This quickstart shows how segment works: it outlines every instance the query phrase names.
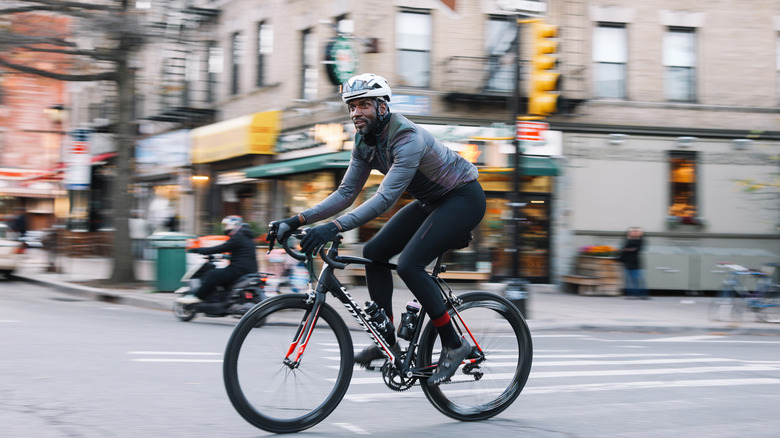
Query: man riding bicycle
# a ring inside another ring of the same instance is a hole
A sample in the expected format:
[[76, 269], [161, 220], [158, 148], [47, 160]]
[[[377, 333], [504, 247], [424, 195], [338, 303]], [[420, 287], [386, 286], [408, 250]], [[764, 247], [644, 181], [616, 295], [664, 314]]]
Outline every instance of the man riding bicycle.
[[[387, 211], [406, 192], [416, 199], [397, 212], [379, 232], [364, 245], [363, 257], [385, 263], [398, 254], [397, 273], [430, 316], [441, 340], [442, 349], [437, 368], [428, 381], [437, 384], [450, 379], [463, 359], [472, 351], [467, 339], [458, 336], [438, 292], [438, 287], [425, 270], [426, 266], [439, 255], [463, 240], [481, 221], [486, 209], [485, 194], [477, 181], [478, 171], [476, 167], [437, 140], [428, 132], [401, 115], [390, 112], [391, 90], [385, 78], [372, 74], [361, 74], [351, 78], [341, 86], [341, 94], [357, 131], [349, 167], [337, 190], [320, 203], [292, 217], [271, 223], [278, 227], [280, 241], [303, 224], [313, 223], [341, 212], [355, 201], [373, 169], [379, 170], [385, 176], [375, 195], [353, 210], [326, 224], [314, 227], [301, 241], [302, 250], [311, 255], [339, 233], [359, 227]], [[370, 297], [393, 321], [392, 303], [393, 286], [391, 270], [378, 266], [366, 266], [366, 279]], [[384, 356], [378, 347], [372, 345], [356, 355], [355, 362], [363, 367]]]

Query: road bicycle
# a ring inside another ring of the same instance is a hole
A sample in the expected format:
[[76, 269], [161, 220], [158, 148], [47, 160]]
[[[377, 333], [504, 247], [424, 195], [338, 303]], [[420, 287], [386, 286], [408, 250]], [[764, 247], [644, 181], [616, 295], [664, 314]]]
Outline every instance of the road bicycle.
[[[318, 251], [323, 263], [315, 288], [300, 294], [287, 294], [269, 298], [246, 313], [235, 327], [227, 345], [223, 365], [223, 378], [231, 403], [243, 418], [258, 428], [275, 433], [290, 433], [305, 430], [323, 421], [341, 403], [350, 384], [354, 366], [352, 337], [344, 320], [336, 310], [325, 302], [328, 293], [337, 298], [386, 357], [385, 364], [378, 368], [387, 387], [394, 391], [405, 391], [419, 385], [427, 399], [443, 414], [460, 421], [476, 421], [491, 418], [508, 408], [520, 394], [528, 378], [532, 362], [532, 339], [525, 319], [515, 306], [506, 299], [493, 293], [478, 291], [455, 295], [452, 290], [438, 275], [447, 270], [439, 255], [430, 274], [438, 285], [456, 330], [474, 347], [451, 380], [437, 385], [427, 382], [436, 368], [441, 346], [433, 323], [424, 321], [425, 313], [423, 309], [405, 347], [394, 350], [336, 276], [334, 271], [350, 265], [379, 265], [395, 270], [396, 265], [337, 253], [342, 236], [338, 235], [329, 248]], [[313, 258], [292, 250], [286, 238], [282, 246], [291, 257], [305, 261], [313, 274]], [[273, 228], [269, 237], [271, 250], [276, 232]]]
[[[746, 310], [752, 311], [762, 321], [770, 323], [780, 323], [780, 286], [775, 278], [780, 267], [780, 263], [765, 263], [761, 270], [749, 269], [737, 264], [723, 262], [716, 265], [720, 268], [728, 269], [728, 275], [724, 280], [722, 288], [710, 304], [709, 311], [710, 320], [723, 321], [741, 321]], [[755, 290], [751, 291], [745, 284], [743, 280], [747, 278], [754, 278], [756, 283]]]

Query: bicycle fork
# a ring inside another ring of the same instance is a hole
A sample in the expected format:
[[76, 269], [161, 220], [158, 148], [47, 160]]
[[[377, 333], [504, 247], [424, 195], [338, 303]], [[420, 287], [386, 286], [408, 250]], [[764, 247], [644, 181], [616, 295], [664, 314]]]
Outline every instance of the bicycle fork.
[[291, 369], [298, 368], [302, 357], [317, 321], [321, 307], [326, 298], [321, 294], [314, 294], [309, 296], [308, 300], [312, 302], [312, 306], [306, 310], [293, 339], [284, 358], [283, 363]]

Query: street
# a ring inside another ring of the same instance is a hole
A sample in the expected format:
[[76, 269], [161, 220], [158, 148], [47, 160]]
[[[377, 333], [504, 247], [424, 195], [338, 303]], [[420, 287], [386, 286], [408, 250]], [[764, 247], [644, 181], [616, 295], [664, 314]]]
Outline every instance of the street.
[[[491, 421], [461, 424], [442, 415], [429, 404], [418, 387], [399, 394], [386, 389], [379, 374], [356, 369], [347, 397], [327, 420], [300, 435], [314, 437], [371, 435], [379, 437], [404, 436], [650, 437], [776, 437], [780, 426], [776, 413], [780, 402], [780, 336], [668, 333], [570, 332], [549, 330], [534, 333], [534, 365], [525, 389], [514, 405]], [[15, 281], [1, 281], [0, 286], [0, 352], [0, 436], [73, 437], [206, 437], [221, 436], [250, 437], [271, 435], [246, 423], [233, 409], [223, 388], [221, 360], [225, 344], [237, 319], [198, 318], [188, 323], [178, 322], [171, 313], [76, 298], [36, 285]], [[357, 351], [366, 345], [367, 339], [358, 331], [352, 333]]]

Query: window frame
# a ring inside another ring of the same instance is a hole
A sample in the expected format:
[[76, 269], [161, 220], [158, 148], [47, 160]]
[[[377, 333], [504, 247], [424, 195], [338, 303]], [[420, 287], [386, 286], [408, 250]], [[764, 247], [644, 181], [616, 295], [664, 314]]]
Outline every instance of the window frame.
[[[628, 45], [628, 29], [624, 23], [600, 22], [594, 27], [592, 55], [593, 69], [593, 93], [596, 98], [625, 100], [628, 99], [628, 58], [629, 54]], [[599, 48], [598, 34], [600, 30], [605, 30], [607, 29], [622, 30], [622, 53], [615, 56], [615, 54], [604, 56], [604, 58], [616, 58], [619, 60], [600, 60], [604, 49]], [[598, 79], [602, 76], [600, 67], [606, 66], [614, 66], [619, 67], [619, 87], [607, 87], [599, 86], [606, 82]], [[605, 88], [619, 88], [616, 93], [602, 92]], [[622, 58], [622, 62], [618, 59]]]
[[240, 86], [241, 60], [243, 56], [244, 48], [243, 34], [239, 31], [231, 34], [231, 70], [230, 93], [232, 95], [236, 95], [240, 93]]
[[[699, 192], [700, 170], [698, 165], [699, 153], [695, 151], [667, 150], [668, 174], [668, 180], [669, 188], [667, 204], [667, 217], [676, 223], [695, 224], [701, 215], [701, 207]], [[680, 169], [680, 164], [684, 162], [691, 164], [693, 182], [675, 181], [675, 171]], [[676, 201], [684, 196], [682, 194], [686, 189], [680, 184], [691, 184], [686, 188], [690, 193], [685, 199], [686, 203], [676, 207]], [[680, 208], [684, 205], [692, 207], [693, 211], [688, 214], [683, 214], [674, 210]]]
[[307, 101], [316, 99], [317, 95], [317, 57], [316, 36], [313, 28], [308, 28], [301, 31], [301, 36], [300, 57], [301, 67], [300, 98]]
[[[396, 15], [395, 43], [396, 55], [396, 72], [399, 78], [399, 82], [406, 86], [424, 88], [430, 87], [432, 82], [431, 78], [432, 68], [433, 24], [433, 18], [430, 10], [406, 9], [400, 9]], [[417, 34], [404, 33], [401, 31], [402, 25], [402, 17], [410, 17], [413, 16], [422, 16], [426, 17], [427, 34], [421, 48], [418, 43], [422, 41]], [[420, 77], [411, 78], [406, 71], [410, 62], [404, 61], [405, 55], [422, 55], [425, 60], [419, 63], [423, 66], [418, 73]], [[412, 44], [406, 45], [403, 40], [412, 40], [416, 42], [418, 47], [414, 47]], [[413, 38], [405, 38], [405, 36], [410, 36]]]
[[273, 26], [266, 20], [258, 21], [256, 28], [256, 63], [255, 86], [261, 87], [266, 85], [266, 78], [265, 71], [267, 64], [267, 57], [273, 53]]
[[[486, 75], [483, 86], [485, 91], [496, 92], [513, 92], [516, 86], [515, 81], [515, 63], [517, 58], [518, 48], [517, 44], [518, 38], [517, 27], [515, 23], [516, 17], [512, 15], [489, 15], [485, 27], [485, 39]], [[497, 29], [502, 26], [494, 23], [504, 23], [508, 24], [505, 29]], [[491, 43], [496, 43], [496, 47], [490, 47]], [[506, 47], [506, 50], [501, 50], [501, 47]], [[498, 30], [505, 30], [500, 34]], [[506, 37], [511, 33], [511, 38]], [[497, 69], [491, 69], [495, 65]]]
[[[666, 100], [671, 102], [692, 103], [697, 102], [697, 85], [698, 45], [696, 28], [669, 26], [664, 34], [663, 49], [664, 84], [664, 95]], [[674, 38], [679, 38], [679, 35], [690, 35], [689, 47], [673, 46]], [[676, 90], [683, 82], [678, 79], [685, 72], [685, 81], [687, 85], [685, 90]], [[687, 48], [691, 59], [679, 61]]]

